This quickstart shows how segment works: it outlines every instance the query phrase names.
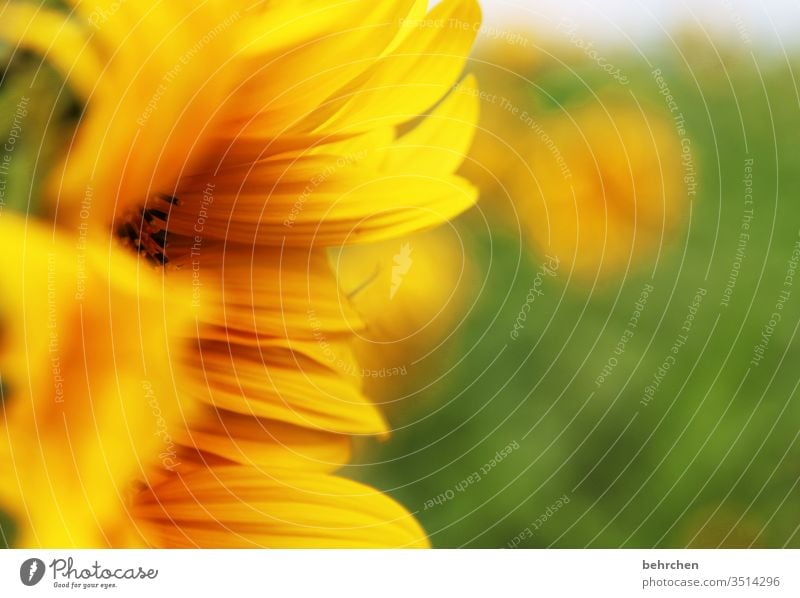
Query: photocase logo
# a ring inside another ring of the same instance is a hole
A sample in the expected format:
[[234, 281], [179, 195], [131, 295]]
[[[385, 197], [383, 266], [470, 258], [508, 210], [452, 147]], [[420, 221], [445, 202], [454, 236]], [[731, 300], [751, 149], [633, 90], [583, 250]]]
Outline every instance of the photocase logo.
[[404, 243], [400, 248], [399, 252], [393, 256], [393, 264], [391, 277], [390, 300], [394, 298], [405, 276], [409, 271], [413, 262], [411, 258], [412, 249], [409, 243]]
[[37, 558], [30, 558], [23, 562], [20, 568], [20, 578], [23, 584], [27, 586], [33, 586], [40, 582], [44, 575], [45, 571], [45, 565], [43, 561]]

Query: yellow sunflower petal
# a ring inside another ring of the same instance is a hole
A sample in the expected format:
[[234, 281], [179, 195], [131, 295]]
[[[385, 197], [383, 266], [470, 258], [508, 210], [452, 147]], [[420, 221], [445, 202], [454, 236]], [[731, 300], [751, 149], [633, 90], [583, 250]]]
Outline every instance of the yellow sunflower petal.
[[470, 75], [463, 80], [425, 120], [409, 132], [401, 137], [388, 149], [382, 169], [387, 172], [403, 172], [434, 176], [447, 175], [455, 171], [463, 161], [472, 142], [478, 117], [479, 105], [477, 83], [474, 76]]
[[278, 3], [265, 12], [255, 38], [249, 38], [245, 51], [249, 54], [257, 50], [250, 76], [235, 98], [239, 106], [237, 117], [241, 118], [242, 110], [257, 117], [243, 130], [233, 129], [234, 135], [245, 132], [266, 137], [286, 133], [296, 127], [334, 92], [360, 75], [382, 56], [403, 30], [403, 24], [419, 2], [415, 0], [365, 3], [356, 1], [327, 0], [303, 5], [300, 11], [296, 2]]
[[359, 131], [406, 122], [425, 112], [450, 90], [461, 72], [481, 22], [480, 8], [475, 0], [444, 0], [432, 10], [426, 18], [414, 24], [404, 40], [390, 55], [384, 57], [360, 78], [329, 100], [329, 106], [319, 114], [331, 113], [331, 117], [317, 129], [333, 131]]
[[250, 248], [232, 243], [201, 245], [194, 251], [185, 245], [168, 245], [168, 251], [183, 253], [170, 261], [169, 281], [180, 286], [192, 286], [195, 304], [209, 306], [200, 318], [195, 347], [186, 357], [185, 367], [195, 373], [187, 387], [190, 395], [212, 406], [234, 412], [342, 434], [386, 434], [387, 426], [378, 409], [360, 390], [360, 372], [347, 343], [354, 326], [362, 324], [346, 298], [342, 296], [325, 252], [320, 251]]
[[287, 424], [279, 421], [263, 419], [223, 410], [208, 410], [202, 419], [194, 422], [191, 429], [179, 438], [178, 442], [203, 453], [215, 455], [228, 461], [248, 465], [256, 465], [264, 469], [331, 472], [338, 469], [349, 460], [351, 452], [351, 442], [349, 437]]
[[238, 243], [296, 247], [325, 246], [369, 242], [398, 236], [435, 226], [447, 221], [472, 206], [477, 199], [477, 189], [458, 176], [428, 176], [411, 173], [393, 174], [373, 171], [357, 173], [357, 178], [331, 178], [318, 183], [296, 183], [276, 184], [271, 193], [244, 192], [236, 194], [217, 193], [211, 205], [203, 205], [201, 193], [183, 193], [184, 205], [172, 210], [168, 223], [169, 229], [185, 235], [191, 234], [201, 213], [207, 216], [203, 229], [205, 235], [215, 239], [229, 239]]
[[[265, 345], [257, 349], [236, 344], [205, 341], [187, 365], [200, 364], [198, 373], [192, 382], [187, 383], [187, 389], [191, 395], [216, 407], [247, 415], [274, 419], [300, 426], [341, 434], [386, 434], [387, 426], [379, 410], [361, 391], [359, 371], [344, 374], [335, 370], [333, 364], [320, 362], [310, 358], [297, 349]], [[328, 349], [334, 362], [343, 359], [330, 345]]]
[[134, 513], [142, 521], [146, 536], [154, 546], [252, 548], [257, 547], [290, 548], [312, 545], [322, 548], [385, 548], [426, 547], [428, 543], [424, 533], [411, 514], [381, 492], [353, 481], [325, 474], [285, 472], [275, 477], [243, 465], [198, 470], [182, 475], [174, 475], [135, 498]]
[[169, 241], [168, 246], [171, 267], [167, 274], [167, 283], [176, 288], [191, 288], [192, 306], [198, 310], [202, 322], [207, 325], [202, 331], [205, 338], [221, 337], [206, 329], [208, 325], [224, 332], [221, 338], [240, 341], [251, 339], [255, 343], [264, 338], [291, 338], [295, 340], [312, 339], [321, 332], [328, 338], [337, 338], [363, 327], [363, 323], [341, 292], [325, 252], [302, 249], [278, 249], [266, 247], [250, 247], [233, 243], [205, 243], [201, 236], [197, 242], [192, 239]]

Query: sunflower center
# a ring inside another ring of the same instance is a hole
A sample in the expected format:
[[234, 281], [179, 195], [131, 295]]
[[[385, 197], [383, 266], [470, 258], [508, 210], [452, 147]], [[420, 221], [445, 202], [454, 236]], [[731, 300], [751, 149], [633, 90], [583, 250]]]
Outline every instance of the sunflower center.
[[163, 194], [157, 194], [142, 206], [132, 211], [120, 221], [116, 229], [116, 235], [123, 243], [136, 251], [155, 265], [163, 266], [169, 262], [168, 254], [167, 225], [170, 211], [173, 205], [179, 205], [179, 199], [174, 196]]

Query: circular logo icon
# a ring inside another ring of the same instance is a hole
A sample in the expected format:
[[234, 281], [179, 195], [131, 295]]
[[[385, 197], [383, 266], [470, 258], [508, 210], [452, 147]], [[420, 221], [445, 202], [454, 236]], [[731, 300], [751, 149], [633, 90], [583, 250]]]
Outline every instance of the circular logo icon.
[[45, 565], [43, 561], [37, 558], [30, 558], [23, 562], [20, 568], [20, 578], [23, 584], [27, 586], [33, 586], [40, 582], [44, 575], [45, 571]]

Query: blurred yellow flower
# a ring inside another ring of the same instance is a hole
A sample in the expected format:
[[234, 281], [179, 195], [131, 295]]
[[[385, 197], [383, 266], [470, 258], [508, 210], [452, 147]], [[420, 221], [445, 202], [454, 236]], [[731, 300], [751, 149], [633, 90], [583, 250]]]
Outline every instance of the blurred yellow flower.
[[539, 254], [559, 258], [564, 275], [586, 282], [625, 270], [659, 254], [659, 248], [672, 237], [683, 220], [688, 194], [683, 186], [682, 151], [676, 127], [664, 113], [626, 97], [602, 90], [579, 104], [576, 93], [561, 99], [545, 94], [535, 81], [544, 76], [565, 78], [564, 65], [579, 64], [587, 58], [571, 44], [564, 45], [549, 38], [547, 32], [530, 32], [513, 36], [514, 44], [496, 39], [478, 46], [477, 54], [482, 84], [480, 125], [464, 173], [481, 187], [484, 208], [515, 233], [525, 235]]
[[0, 240], [4, 257], [4, 273], [0, 281], [0, 370], [3, 390], [0, 435], [0, 505], [17, 517], [20, 546], [92, 546], [116, 543], [126, 536], [128, 499], [133, 480], [144, 479], [155, 462], [168, 468], [176, 463], [177, 447], [172, 437], [194, 410], [194, 402], [181, 400], [176, 388], [181, 386], [182, 372], [171, 365], [171, 358], [178, 358], [188, 322], [177, 313], [168, 319], [163, 314], [177, 300], [173, 292], [166, 295], [155, 272], [139, 268], [136, 261], [119, 248], [90, 242], [73, 243], [41, 224], [5, 213], [0, 220]]
[[528, 128], [530, 171], [520, 172], [512, 184], [512, 191], [532, 240], [539, 251], [559, 258], [565, 273], [571, 271], [578, 279], [591, 280], [600, 275], [622, 272], [657, 252], [670, 238], [682, 219], [685, 208], [685, 192], [681, 186], [681, 148], [675, 128], [667, 118], [627, 101], [605, 98], [601, 103], [565, 109], [563, 113], [531, 118], [521, 125]]
[[[378, 409], [362, 394], [350, 342], [363, 321], [340, 293], [327, 258], [327, 247], [400, 237], [446, 221], [474, 204], [478, 192], [464, 179], [453, 174], [468, 149], [477, 116], [477, 101], [471, 76], [452, 94], [481, 19], [475, 0], [444, 0], [426, 16], [426, 0], [379, 3], [334, 1], [246, 3], [211, 1], [190, 10], [166, 3], [71, 2], [72, 15], [16, 3], [7, 6], [2, 37], [46, 53], [87, 105], [62, 169], [52, 180], [50, 201], [59, 227], [110, 226], [119, 238], [164, 271], [165, 288], [191, 295], [191, 304], [167, 309], [166, 319], [195, 315], [194, 348], [179, 359], [189, 376], [177, 390], [200, 406], [201, 413], [176, 435], [177, 465], [146, 472], [147, 483], [130, 497], [133, 531], [122, 542], [161, 546], [426, 546], [426, 536], [409, 512], [375, 490], [331, 474], [349, 458], [349, 437], [356, 434], [386, 435], [389, 429]], [[96, 537], [84, 536], [73, 544], [97, 545]], [[67, 508], [64, 495], [54, 494], [53, 502]]]

